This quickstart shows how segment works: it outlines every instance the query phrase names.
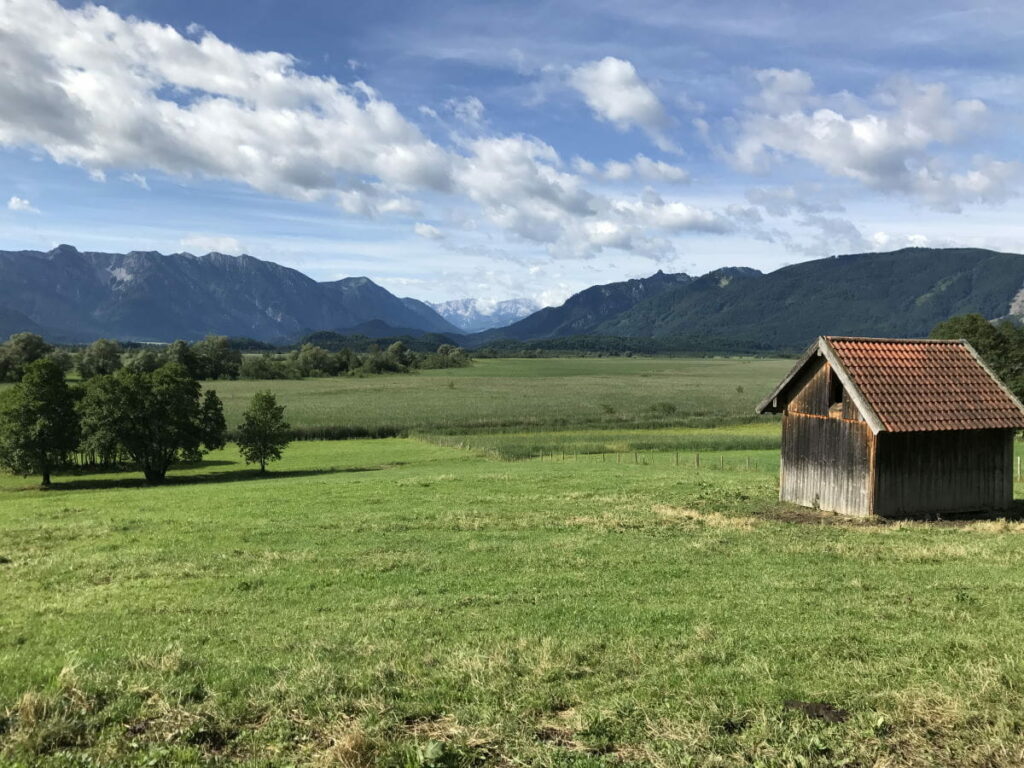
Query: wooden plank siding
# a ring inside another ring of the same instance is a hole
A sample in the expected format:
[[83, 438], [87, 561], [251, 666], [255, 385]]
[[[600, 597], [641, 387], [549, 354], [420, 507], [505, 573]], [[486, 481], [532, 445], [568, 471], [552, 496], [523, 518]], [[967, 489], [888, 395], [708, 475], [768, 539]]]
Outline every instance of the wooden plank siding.
[[[873, 436], [856, 407], [845, 392], [824, 357], [818, 357], [794, 380], [794, 394], [784, 413], [780, 481], [780, 498], [785, 501], [830, 511], [856, 515], [870, 514], [872, 497], [871, 454]], [[840, 409], [830, 409], [835, 402], [841, 403]]]
[[815, 415], [788, 412], [783, 416], [780, 497], [784, 501], [844, 514], [863, 515], [872, 513], [871, 458], [874, 437], [865, 422]]
[[1012, 501], [1013, 430], [967, 430], [893, 433], [881, 433], [877, 436], [876, 485], [873, 509], [876, 514], [896, 517], [948, 513], [995, 511], [1007, 509]]

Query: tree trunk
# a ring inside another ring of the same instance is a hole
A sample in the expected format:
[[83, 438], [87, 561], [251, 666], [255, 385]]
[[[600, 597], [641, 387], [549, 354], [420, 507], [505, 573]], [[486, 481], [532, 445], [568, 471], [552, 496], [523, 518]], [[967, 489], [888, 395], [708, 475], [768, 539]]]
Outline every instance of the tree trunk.
[[261, 458], [260, 463], [260, 473], [265, 475], [266, 471], [266, 460]]
[[47, 488], [51, 486], [51, 474], [49, 469], [44, 469], [42, 475], [42, 487]]
[[154, 469], [144, 469], [144, 475], [148, 483], [153, 484], [158, 484], [163, 482], [166, 474], [166, 470]]

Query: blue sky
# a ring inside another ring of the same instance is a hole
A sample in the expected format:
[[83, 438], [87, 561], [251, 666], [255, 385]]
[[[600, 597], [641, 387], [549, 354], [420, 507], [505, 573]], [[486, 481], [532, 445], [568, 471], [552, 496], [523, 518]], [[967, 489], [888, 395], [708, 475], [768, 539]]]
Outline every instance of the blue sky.
[[84, 249], [248, 253], [295, 267], [320, 280], [365, 274], [397, 293], [426, 299], [531, 297], [550, 303], [591, 284], [667, 271], [699, 273], [730, 264], [770, 269], [807, 258], [908, 245], [970, 245], [1024, 251], [1021, 152], [1024, 56], [1018, 38], [1024, 19], [1020, 3], [586, 2], [378, 2], [118, 0], [100, 6], [48, 0], [0, 0], [0, 204], [0, 248], [46, 249], [65, 241]]

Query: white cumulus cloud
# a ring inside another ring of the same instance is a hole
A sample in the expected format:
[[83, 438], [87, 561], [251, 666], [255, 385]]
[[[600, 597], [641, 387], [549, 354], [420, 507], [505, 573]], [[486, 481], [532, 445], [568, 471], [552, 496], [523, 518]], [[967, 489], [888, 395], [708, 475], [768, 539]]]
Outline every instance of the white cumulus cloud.
[[445, 106], [455, 117], [459, 121], [473, 128], [480, 128], [484, 121], [485, 108], [482, 102], [476, 96], [472, 96], [462, 99], [450, 99], [445, 102]]
[[648, 84], [642, 80], [633, 64], [628, 61], [609, 56], [600, 60], [587, 63], [573, 70], [569, 78], [570, 85], [582, 94], [587, 104], [599, 118], [610, 122], [623, 132], [637, 126], [645, 131], [659, 148], [665, 151], [677, 151], [676, 146], [665, 136], [669, 125], [669, 119], [663, 104]]
[[419, 222], [414, 225], [414, 230], [415, 234], [426, 239], [437, 240], [443, 239], [444, 235], [441, 230], [434, 226], [426, 223]]
[[18, 212], [39, 213], [39, 209], [33, 206], [29, 200], [16, 196], [12, 196], [8, 201], [7, 208], [12, 211]]
[[999, 203], [1011, 196], [1023, 170], [1020, 163], [975, 157], [967, 169], [953, 170], [940, 151], [977, 133], [987, 119], [987, 105], [976, 99], [954, 99], [942, 83], [919, 85], [903, 80], [893, 82], [870, 102], [845, 93], [828, 98], [815, 94], [810, 76], [800, 71], [765, 70], [756, 75], [762, 91], [753, 101], [754, 110], [741, 117], [739, 134], [731, 154], [738, 168], [752, 173], [765, 170], [786, 156], [806, 160], [833, 176], [851, 178], [873, 189], [910, 195], [937, 209], [956, 211], [965, 203]]
[[[79, 166], [101, 182], [109, 172], [144, 187], [146, 171], [156, 170], [179, 178], [205, 177], [245, 184], [264, 193], [307, 201], [329, 201], [350, 215], [419, 217], [425, 200], [466, 199], [478, 205], [485, 219], [512, 239], [542, 245], [553, 255], [589, 256], [605, 248], [619, 248], [657, 256], [673, 250], [665, 234], [721, 231], [722, 215], [677, 201], [621, 201], [587, 188], [586, 160], [569, 169], [551, 146], [531, 136], [483, 135], [454, 139], [449, 147], [437, 143], [367, 84], [305, 74], [291, 55], [269, 51], [244, 51], [195, 26], [185, 36], [172, 27], [122, 16], [100, 5], [66, 9], [53, 0], [0, 0], [0, 139], [0, 146], [41, 148], [56, 162]], [[660, 103], [629, 62], [608, 58], [577, 69], [572, 78], [598, 114], [622, 128], [638, 125], [663, 145], [668, 120]], [[685, 181], [683, 169], [639, 155], [628, 164], [631, 174], [650, 181]], [[183, 247], [237, 252], [241, 245], [233, 238], [196, 234], [182, 239]], [[446, 105], [462, 123], [485, 126], [483, 103], [472, 97]]]

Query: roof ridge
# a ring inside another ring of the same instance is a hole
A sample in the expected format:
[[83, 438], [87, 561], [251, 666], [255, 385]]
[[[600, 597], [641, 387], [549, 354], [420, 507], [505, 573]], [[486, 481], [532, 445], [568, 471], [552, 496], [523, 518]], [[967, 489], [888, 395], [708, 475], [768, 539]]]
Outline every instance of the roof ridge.
[[965, 339], [942, 339], [920, 338], [897, 338], [875, 337], [845, 336], [825, 336], [824, 338], [830, 342], [839, 341], [871, 342], [876, 343], [903, 344], [920, 344], [918, 343], [961, 345], [965, 343]]

